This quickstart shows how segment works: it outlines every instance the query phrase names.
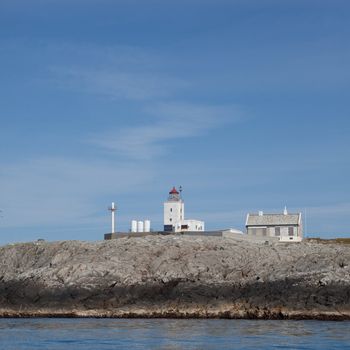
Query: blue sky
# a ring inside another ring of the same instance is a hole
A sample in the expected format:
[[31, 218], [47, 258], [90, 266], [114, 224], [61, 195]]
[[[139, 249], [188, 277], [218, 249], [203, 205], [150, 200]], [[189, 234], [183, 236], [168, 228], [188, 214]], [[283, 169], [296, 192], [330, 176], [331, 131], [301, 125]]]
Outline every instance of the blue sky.
[[0, 2], [0, 210], [0, 243], [34, 240], [41, 237], [48, 240], [75, 239], [99, 240], [110, 230], [110, 217], [107, 208], [113, 200], [118, 204], [117, 225], [119, 230], [128, 230], [131, 219], [151, 219], [154, 230], [162, 228], [162, 205], [172, 185], [183, 185], [187, 217], [205, 220], [208, 229], [232, 227], [243, 229], [246, 213], [261, 210], [268, 212], [282, 211], [285, 205], [292, 211], [306, 212], [307, 235], [327, 237], [349, 236], [350, 195], [350, 95], [350, 5], [348, 1], [276, 0], [151, 0], [147, 1], [133, 0], [13, 0]]

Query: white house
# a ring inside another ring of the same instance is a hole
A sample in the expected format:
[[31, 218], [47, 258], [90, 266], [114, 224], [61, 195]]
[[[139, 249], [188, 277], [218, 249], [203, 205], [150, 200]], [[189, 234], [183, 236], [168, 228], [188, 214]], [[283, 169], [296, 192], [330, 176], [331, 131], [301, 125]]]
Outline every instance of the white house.
[[169, 193], [168, 201], [164, 202], [164, 231], [171, 232], [181, 232], [204, 231], [205, 223], [202, 221], [190, 219], [185, 219], [184, 204], [180, 194], [174, 186], [173, 188]]
[[293, 214], [288, 214], [286, 207], [282, 214], [267, 214], [260, 212], [257, 214], [248, 214], [246, 221], [246, 228], [247, 234], [252, 236], [267, 237], [278, 237], [280, 241], [285, 242], [298, 242], [302, 241], [303, 237], [303, 232], [302, 217], [301, 213]]

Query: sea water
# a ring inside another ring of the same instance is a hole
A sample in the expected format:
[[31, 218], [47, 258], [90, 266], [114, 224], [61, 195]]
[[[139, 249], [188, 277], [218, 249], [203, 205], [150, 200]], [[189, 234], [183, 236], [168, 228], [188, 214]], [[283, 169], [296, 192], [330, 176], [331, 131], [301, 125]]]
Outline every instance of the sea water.
[[159, 319], [43, 319], [0, 319], [0, 349], [12, 350], [27, 349], [45, 349], [64, 350], [73, 349], [77, 350], [132, 349], [254, 349], [350, 349], [350, 322], [302, 321], [235, 320]]

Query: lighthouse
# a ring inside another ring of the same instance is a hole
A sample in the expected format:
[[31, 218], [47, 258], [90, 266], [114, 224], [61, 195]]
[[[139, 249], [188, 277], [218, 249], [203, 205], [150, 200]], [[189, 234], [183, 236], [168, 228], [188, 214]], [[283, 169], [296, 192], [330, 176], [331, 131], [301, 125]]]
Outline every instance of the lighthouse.
[[182, 187], [180, 187], [179, 192], [174, 186], [169, 193], [168, 200], [164, 202], [164, 231], [169, 232], [187, 232], [204, 231], [204, 222], [202, 221], [191, 219], [185, 219], [184, 207], [184, 203], [181, 195], [182, 191]]
[[170, 192], [167, 200], [164, 204], [164, 231], [175, 231], [176, 228], [184, 218], [184, 203], [181, 198], [180, 193], [174, 186]]

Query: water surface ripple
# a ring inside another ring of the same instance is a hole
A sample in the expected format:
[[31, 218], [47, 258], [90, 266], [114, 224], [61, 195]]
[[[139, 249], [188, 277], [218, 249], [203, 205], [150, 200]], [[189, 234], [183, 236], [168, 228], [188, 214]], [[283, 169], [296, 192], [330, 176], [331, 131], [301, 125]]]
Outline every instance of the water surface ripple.
[[340, 322], [310, 321], [278, 321], [256, 320], [203, 320], [151, 319], [0, 319], [0, 348], [8, 350], [35, 349], [65, 350], [70, 349], [80, 350], [127, 349], [253, 349], [350, 349], [350, 321]]

